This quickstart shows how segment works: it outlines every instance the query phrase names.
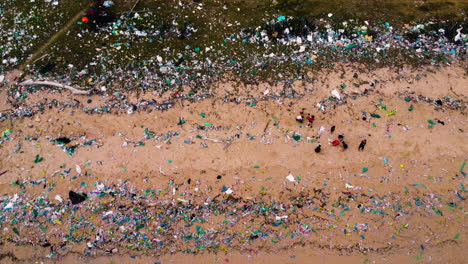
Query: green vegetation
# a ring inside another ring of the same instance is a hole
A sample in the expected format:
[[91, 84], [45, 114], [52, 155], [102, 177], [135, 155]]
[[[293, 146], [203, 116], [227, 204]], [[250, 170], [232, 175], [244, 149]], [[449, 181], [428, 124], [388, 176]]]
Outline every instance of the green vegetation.
[[[263, 79], [291, 80], [302, 76], [306, 71], [331, 66], [339, 60], [365, 63], [372, 67], [445, 62], [444, 56], [428, 52], [419, 53], [394, 47], [375, 50], [361, 44], [358, 50], [341, 46], [328, 46], [314, 52], [314, 56], [306, 57], [296, 53], [299, 46], [248, 40], [264, 30], [270, 39], [278, 39], [286, 28], [293, 30], [294, 35], [306, 36], [308, 29], [315, 29], [319, 36], [325, 36], [328, 28], [338, 29], [343, 28], [343, 35], [352, 39], [355, 35], [376, 38], [380, 33], [405, 28], [405, 24], [415, 25], [420, 22], [431, 20], [438, 21], [418, 31], [407, 31], [403, 37], [413, 41], [418, 40], [419, 33], [432, 34], [442, 27], [453, 40], [459, 25], [466, 24], [465, 18], [468, 11], [468, 2], [431, 0], [423, 1], [349, 0], [318, 1], [306, 0], [208, 0], [196, 1], [150, 0], [140, 1], [114, 0], [115, 5], [107, 10], [107, 21], [97, 27], [92, 23], [77, 23], [57, 38], [53, 45], [41, 51], [39, 58], [27, 69], [27, 73], [61, 80], [84, 87], [106, 86], [118, 90], [136, 88], [162, 90], [187, 86], [196, 87], [209, 85], [210, 81], [218, 76], [228, 76], [248, 82]], [[33, 27], [38, 36], [27, 49], [19, 44], [9, 53], [19, 52], [20, 62], [38, 49], [55, 32], [88, 3], [71, 1], [59, 2], [56, 13], [50, 14], [50, 5], [40, 1], [35, 5], [23, 0], [10, 0], [25, 10], [42, 10], [40, 24], [28, 19], [22, 27]], [[6, 28], [16, 28], [11, 17], [1, 16], [7, 21]], [[279, 24], [270, 23], [277, 20], [278, 16], [293, 17]], [[369, 28], [361, 29], [368, 22]], [[4, 9], [12, 10], [12, 4]], [[5, 69], [11, 69], [16, 62]], [[312, 44], [307, 49], [315, 49]], [[55, 27], [46, 27], [52, 23]]]
[[54, 5], [53, 1], [49, 2], [42, 1], [20, 0], [6, 0], [0, 2], [0, 73], [6, 70], [12, 69], [20, 64], [69, 21], [77, 12], [85, 7], [90, 3], [86, 1], [61, 1], [59, 5]]

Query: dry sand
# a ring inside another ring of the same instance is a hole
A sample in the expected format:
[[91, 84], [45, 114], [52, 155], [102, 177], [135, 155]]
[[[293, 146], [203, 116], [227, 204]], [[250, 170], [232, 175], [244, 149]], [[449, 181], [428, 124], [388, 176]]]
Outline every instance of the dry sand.
[[[7, 217], [1, 226], [0, 263], [7, 263], [128, 263], [415, 263], [466, 263], [464, 251], [467, 244], [466, 203], [466, 178], [460, 170], [468, 154], [466, 105], [468, 81], [465, 69], [453, 67], [439, 69], [405, 70], [384, 69], [361, 73], [345, 65], [340, 70], [308, 76], [316, 80], [312, 83], [300, 82], [293, 85], [302, 98], [260, 101], [255, 106], [223, 102], [216, 98], [192, 103], [185, 101], [166, 111], [88, 115], [79, 109], [50, 109], [33, 117], [0, 123], [0, 131], [10, 128], [13, 134], [0, 147], [0, 172], [7, 171], [0, 179], [0, 202], [17, 193], [26, 201], [42, 196], [55, 203], [54, 197], [60, 194], [66, 204], [69, 190], [89, 193], [96, 189], [95, 183], [99, 181], [108, 186], [121, 186], [124, 180], [142, 194], [147, 189], [162, 191], [152, 201], [174, 203], [166, 208], [160, 204], [148, 210], [149, 214], [190, 203], [193, 207], [214, 201], [235, 201], [236, 205], [226, 206], [237, 211], [214, 216], [211, 211], [203, 211], [206, 223], [199, 224], [204, 228], [222, 230], [216, 239], [221, 245], [217, 251], [182, 254], [180, 250], [195, 249], [195, 245], [182, 242], [183, 219], [176, 219], [163, 235], [156, 232], [163, 220], [153, 219], [140, 231], [168, 243], [158, 250], [129, 250], [126, 243], [98, 243], [87, 258], [82, 255], [87, 242], [94, 240], [97, 231], [86, 230], [87, 240], [77, 243], [61, 244], [61, 231], [67, 234], [72, 220], [70, 211], [57, 213], [60, 222], [42, 222], [48, 229], [46, 236], [33, 224], [16, 223], [20, 236], [13, 233], [12, 213], [0, 213]], [[128, 201], [114, 197], [93, 198], [77, 207], [74, 217], [85, 217], [97, 227], [109, 228], [113, 225], [102, 220], [103, 211], [94, 212], [86, 209], [89, 204], [106, 204], [106, 211], [117, 212], [123, 203], [128, 211], [134, 208], [147, 208], [149, 201]], [[227, 90], [239, 92], [235, 96], [245, 96], [245, 90], [258, 97], [268, 89], [270, 95], [282, 87], [272, 85], [244, 86], [228, 83], [220, 85], [218, 96], [224, 96]], [[354, 99], [349, 97], [346, 104], [319, 110], [316, 105], [342, 84], [348, 85], [340, 93], [358, 96]], [[447, 96], [460, 101], [458, 110], [425, 102], [405, 102], [403, 93], [437, 99]], [[270, 205], [271, 201], [282, 203], [284, 208], [261, 215], [242, 214], [242, 208], [262, 204]], [[73, 155], [68, 155], [57, 145], [47, 139], [62, 137], [80, 137], [69, 145], [81, 143]], [[65, 101], [70, 100], [69, 95], [42, 91], [28, 96], [29, 104], [49, 98]], [[317, 117], [312, 128], [299, 127], [295, 119], [302, 107]], [[246, 234], [261, 227], [269, 236], [250, 241], [240, 238], [225, 242], [233, 233]], [[157, 136], [180, 132], [169, 139], [145, 139], [145, 128]], [[349, 149], [328, 145], [342, 133]], [[39, 185], [12, 186], [12, 182], [40, 181], [44, 176], [47, 180]], [[111, 99], [93, 96], [91, 105], [98, 106]], [[27, 242], [39, 244], [46, 239], [53, 247], [29, 246]], [[388, 111], [397, 110], [395, 115], [387, 116], [385, 111], [377, 108], [382, 103]], [[206, 130], [196, 129], [206, 121], [214, 125]], [[362, 139], [367, 139], [365, 151], [357, 151]], [[296, 130], [303, 137], [297, 143], [292, 137]], [[45, 257], [52, 249], [59, 254], [51, 259]], [[234, 190], [230, 196], [222, 192], [223, 186]], [[37, 154], [45, 159], [37, 164], [33, 162]], [[321, 154], [313, 151], [319, 142], [322, 146]], [[118, 248], [118, 253], [108, 254], [103, 251]], [[88, 97], [73, 96], [84, 104]], [[276, 217], [285, 217], [282, 223], [275, 225]], [[382, 118], [370, 118], [369, 113], [378, 113]], [[130, 101], [137, 103], [137, 95], [129, 95]], [[11, 107], [2, 100], [0, 110]], [[289, 174], [294, 175], [294, 183], [285, 178]], [[186, 120], [186, 124], [178, 125], [180, 116]], [[362, 120], [362, 111], [368, 112], [366, 121]], [[428, 120], [432, 120], [437, 123], [430, 129]], [[318, 138], [319, 128], [327, 128]], [[26, 246], [13, 245], [20, 241], [25, 242]], [[376, 88], [369, 87], [371, 82], [377, 82]], [[366, 88], [373, 90], [361, 97]], [[337, 130], [332, 134], [330, 129], [334, 124]], [[83, 143], [96, 139], [90, 146]], [[413, 104], [414, 111], [407, 110]]]

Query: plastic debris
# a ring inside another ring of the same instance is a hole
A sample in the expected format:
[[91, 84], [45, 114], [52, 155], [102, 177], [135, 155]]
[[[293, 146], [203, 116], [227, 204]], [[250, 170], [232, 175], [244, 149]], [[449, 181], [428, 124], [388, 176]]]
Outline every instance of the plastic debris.
[[291, 174], [290, 174], [285, 178], [289, 181], [292, 182], [296, 182], [296, 181], [295, 177]]
[[332, 92], [331, 92], [333, 96], [334, 96], [339, 100], [341, 100], [341, 97], [338, 91], [339, 90], [334, 89], [336, 90], [332, 90]]

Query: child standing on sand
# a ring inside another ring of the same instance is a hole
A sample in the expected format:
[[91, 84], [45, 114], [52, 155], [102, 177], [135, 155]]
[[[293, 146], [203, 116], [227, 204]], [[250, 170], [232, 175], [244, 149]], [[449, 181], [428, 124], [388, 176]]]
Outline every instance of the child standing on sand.
[[316, 146], [315, 151], [316, 153], [320, 153], [321, 151], [321, 144], [319, 143], [317, 147]]
[[364, 149], [367, 142], [367, 140], [365, 139], [363, 140], [362, 140], [358, 148], [359, 151], [365, 150]]
[[308, 122], [308, 127], [312, 127], [313, 123], [315, 119], [315, 117], [313, 114], [311, 117], [310, 113], [307, 115], [307, 119], [309, 123]]

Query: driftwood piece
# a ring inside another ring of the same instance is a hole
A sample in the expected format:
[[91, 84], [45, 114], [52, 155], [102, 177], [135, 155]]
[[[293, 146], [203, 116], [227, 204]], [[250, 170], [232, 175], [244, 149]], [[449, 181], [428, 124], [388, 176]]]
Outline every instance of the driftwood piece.
[[269, 120], [266, 125], [263, 131], [265, 134], [266, 132], [266, 131], [271, 121], [272, 120]]
[[133, 11], [140, 1], [141, 0], [136, 0], [134, 4], [131, 9], [130, 13], [133, 12]]
[[88, 91], [77, 89], [73, 87], [55, 82], [47, 81], [26, 81], [19, 84], [20, 85], [24, 86], [31, 85], [45, 85], [58, 87], [67, 89], [71, 91], [73, 95], [87, 95], [91, 93]]

